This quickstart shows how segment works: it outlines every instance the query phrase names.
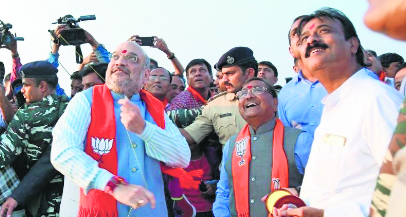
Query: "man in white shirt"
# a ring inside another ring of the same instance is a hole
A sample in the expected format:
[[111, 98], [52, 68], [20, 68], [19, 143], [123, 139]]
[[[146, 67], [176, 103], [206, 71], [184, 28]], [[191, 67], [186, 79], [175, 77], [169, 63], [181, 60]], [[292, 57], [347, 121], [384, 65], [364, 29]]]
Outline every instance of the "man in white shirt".
[[308, 206], [296, 209], [287, 210], [286, 205], [275, 212], [276, 216], [368, 216], [372, 194], [381, 165], [395, 126], [399, 107], [403, 98], [396, 90], [369, 76], [364, 61], [364, 53], [355, 29], [350, 20], [340, 11], [330, 8], [323, 8], [302, 19], [300, 30], [299, 48], [302, 61], [306, 68], [317, 77], [329, 94], [322, 100], [324, 107], [319, 127], [315, 130], [315, 136], [305, 174], [300, 196]]

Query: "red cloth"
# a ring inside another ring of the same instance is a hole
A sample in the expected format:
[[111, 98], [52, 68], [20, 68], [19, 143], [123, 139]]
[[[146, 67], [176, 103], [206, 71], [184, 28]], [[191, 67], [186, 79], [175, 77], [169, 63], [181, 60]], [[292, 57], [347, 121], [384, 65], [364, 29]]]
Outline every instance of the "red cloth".
[[162, 102], [164, 109], [168, 104], [169, 103], [167, 99], [165, 97], [164, 101], [161, 101], [161, 104]]
[[187, 92], [188, 91], [192, 94], [196, 101], [197, 101], [206, 105], [207, 103], [207, 101], [202, 97], [200, 93], [190, 86], [187, 88]]
[[[114, 103], [110, 91], [106, 85], [96, 85], [93, 89], [93, 101], [91, 109], [91, 120], [86, 141], [85, 152], [94, 159], [99, 162], [99, 167], [107, 170], [117, 176], [117, 155], [115, 134], [116, 132], [116, 123], [114, 113]], [[100, 190], [90, 190], [86, 196], [84, 193], [82, 188], [81, 191], [80, 204], [78, 216], [118, 216], [116, 201], [114, 197]], [[113, 140], [113, 144], [109, 153], [102, 155], [93, 151], [93, 146], [99, 147], [104, 151], [106, 146], [101, 147], [99, 140], [105, 140], [104, 145], [107, 140]]]
[[385, 82], [386, 75], [385, 72], [381, 71], [379, 72], [379, 76], [378, 76], [380, 81]]
[[[184, 193], [187, 197], [188, 199], [196, 209], [197, 212], [207, 212], [212, 210], [212, 202], [204, 198], [203, 197], [199, 189], [184, 189]], [[200, 159], [196, 160], [191, 160], [189, 166], [184, 170], [188, 172], [190, 171], [199, 170], [205, 171], [204, 172], [200, 178], [195, 178], [196, 182], [201, 180], [205, 181], [213, 179], [213, 175], [211, 169], [211, 168], [204, 154], [203, 154]]]
[[[251, 158], [251, 149], [249, 125], [247, 123], [238, 134], [232, 156], [232, 172], [234, 189], [239, 189], [234, 191], [235, 197], [237, 216], [240, 217], [249, 217], [249, 169]], [[283, 141], [284, 127], [280, 120], [276, 119], [276, 122], [273, 135], [273, 145], [272, 168], [272, 174], [271, 191], [281, 188], [287, 188], [289, 183], [288, 174], [288, 165], [285, 153], [283, 147]], [[278, 183], [275, 187], [275, 182]]]

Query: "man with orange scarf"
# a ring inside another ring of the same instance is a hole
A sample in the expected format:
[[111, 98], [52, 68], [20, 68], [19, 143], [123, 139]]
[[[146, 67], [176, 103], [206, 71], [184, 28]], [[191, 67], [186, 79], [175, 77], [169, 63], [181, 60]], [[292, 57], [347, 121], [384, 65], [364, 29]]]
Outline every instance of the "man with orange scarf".
[[165, 114], [162, 103], [146, 91], [140, 90], [150, 75], [149, 58], [140, 46], [133, 42], [124, 42], [118, 46], [112, 54], [106, 74], [106, 85], [97, 85], [76, 95], [69, 104], [67, 111], [54, 128], [51, 161], [54, 167], [81, 187], [80, 203], [78, 216], [167, 216], [167, 209], [165, 203], [163, 182], [160, 161], [171, 167], [185, 167], [189, 164], [190, 156], [190, 150], [184, 138], [180, 135], [179, 131]]
[[298, 188], [301, 184], [303, 176], [305, 162], [307, 162], [308, 155], [306, 150], [308, 145], [306, 135], [296, 128], [284, 127], [280, 120], [275, 117], [277, 109], [277, 95], [274, 87], [262, 79], [254, 77], [247, 80], [244, 84], [242, 90], [237, 93], [238, 101], [238, 108], [241, 115], [247, 123], [240, 131], [237, 135], [232, 136], [226, 144], [223, 150], [223, 158], [222, 162], [220, 180], [217, 186], [216, 199], [213, 209], [214, 215], [220, 217], [231, 216], [246, 217], [250, 216], [254, 217], [267, 216], [268, 213], [264, 204], [261, 200], [264, 196], [276, 189], [284, 188], [288, 188], [297, 195]]
[[[186, 170], [187, 171], [198, 169], [202, 169], [204, 173], [202, 177], [198, 178], [199, 181], [203, 181], [201, 185], [203, 190], [195, 189], [181, 189], [177, 183], [178, 179], [169, 179], [169, 190], [171, 193], [172, 199], [176, 201], [176, 205], [183, 211], [184, 215], [180, 216], [194, 216], [186, 213], [191, 213], [190, 205], [184, 202], [189, 201], [196, 208], [197, 216], [212, 216], [212, 205], [216, 188], [216, 182], [211, 180], [219, 180], [219, 166], [221, 158], [221, 152], [222, 146], [218, 141], [217, 135], [213, 132], [200, 143], [190, 145], [191, 153], [191, 162]], [[210, 64], [204, 59], [193, 59], [186, 67], [186, 76], [189, 87], [174, 98], [170, 104], [166, 109], [169, 116], [175, 123], [178, 127], [185, 127], [191, 124], [201, 112], [202, 106], [206, 105], [210, 95], [210, 84], [213, 80], [212, 75], [212, 69]], [[182, 115], [183, 112], [188, 115]], [[187, 111], [182, 110], [187, 109]]]

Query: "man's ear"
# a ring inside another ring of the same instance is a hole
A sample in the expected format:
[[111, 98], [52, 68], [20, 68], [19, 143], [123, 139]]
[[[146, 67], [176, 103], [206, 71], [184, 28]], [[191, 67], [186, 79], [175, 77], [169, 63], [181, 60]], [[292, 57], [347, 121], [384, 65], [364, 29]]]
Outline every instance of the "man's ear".
[[248, 78], [254, 77], [255, 75], [255, 70], [252, 68], [248, 68], [247, 70], [246, 68], [246, 72], [244, 72], [248, 74]]
[[358, 39], [355, 37], [351, 37], [349, 40], [349, 41], [351, 44], [351, 49], [350, 47], [351, 53], [356, 54], [360, 45]]
[[274, 111], [277, 112], [278, 104], [278, 99], [276, 96], [274, 99], [273, 97], [274, 107]]
[[292, 57], [295, 58], [294, 53], [293, 55], [293, 51], [290, 45], [289, 48], [289, 52]]
[[150, 72], [151, 71], [148, 67], [147, 69], [145, 69], [143, 73], [144, 73], [143, 87], [144, 86], [146, 85], [148, 80], [149, 80]]
[[48, 82], [47, 84], [45, 81], [41, 81], [39, 85], [38, 86], [41, 92], [46, 92], [49, 88]]

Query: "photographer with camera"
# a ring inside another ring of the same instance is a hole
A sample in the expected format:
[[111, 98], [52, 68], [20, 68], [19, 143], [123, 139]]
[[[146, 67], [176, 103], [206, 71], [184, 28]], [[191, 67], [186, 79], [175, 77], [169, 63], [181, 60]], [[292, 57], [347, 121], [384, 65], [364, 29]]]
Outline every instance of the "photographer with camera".
[[[95, 38], [89, 33], [85, 30], [84, 29], [85, 39], [86, 43], [88, 43], [92, 46], [93, 52], [95, 54], [91, 54], [85, 58], [80, 67], [80, 69], [85, 65], [91, 62], [95, 62], [95, 58], [93, 57], [96, 57], [98, 62], [102, 62], [107, 63], [109, 62], [109, 54], [107, 50], [105, 49], [103, 45], [99, 44]], [[58, 61], [59, 57], [59, 49], [62, 44], [55, 43], [56, 39], [54, 38], [60, 38], [61, 36], [61, 32], [69, 29], [69, 25], [59, 25], [55, 30], [54, 32], [55, 36], [51, 36], [51, 40], [53, 43], [52, 47], [51, 52], [49, 55], [48, 61], [57, 68], [59, 65]]]
[[[141, 46], [150, 46], [154, 48], [157, 48], [166, 54], [168, 59], [171, 60], [173, 66], [175, 70], [174, 74], [177, 75], [181, 75], [183, 76], [184, 69], [182, 65], [173, 52], [171, 52], [166, 43], [162, 38], [158, 38], [157, 36], [147, 37], [140, 37], [137, 35], [133, 35], [127, 40], [129, 41], [133, 41], [137, 43]], [[142, 39], [147, 39], [145, 40]]]
[[13, 63], [12, 65], [13, 69], [11, 73], [6, 76], [4, 76], [5, 73], [4, 64], [2, 64], [0, 72], [0, 79], [4, 78], [4, 86], [0, 84], [0, 111], [1, 109], [0, 116], [0, 134], [2, 134], [6, 129], [11, 120], [18, 109], [18, 103], [14, 93], [11, 87], [11, 82], [12, 83], [21, 78], [19, 71], [22, 65], [21, 66], [20, 60], [17, 49], [17, 40], [10, 40], [13, 42], [10, 44], [2, 44], [2, 47], [7, 49], [11, 51]]
[[[109, 61], [109, 54], [107, 50], [105, 49], [103, 45], [99, 44], [95, 38], [89, 33], [85, 30], [83, 30], [85, 35], [85, 39], [86, 43], [88, 43], [92, 46], [93, 52], [84, 58], [83, 61], [79, 67], [79, 70], [83, 68], [86, 64], [88, 64], [92, 62], [101, 62], [108, 63]], [[56, 38], [59, 38], [63, 35], [61, 35], [62, 31], [70, 29], [68, 25], [59, 25], [54, 31], [54, 36], [51, 36], [51, 40], [53, 43], [51, 51], [49, 55], [48, 60], [51, 64], [57, 68], [59, 65], [58, 58], [59, 60], [59, 49], [62, 44], [60, 43], [56, 43]]]

